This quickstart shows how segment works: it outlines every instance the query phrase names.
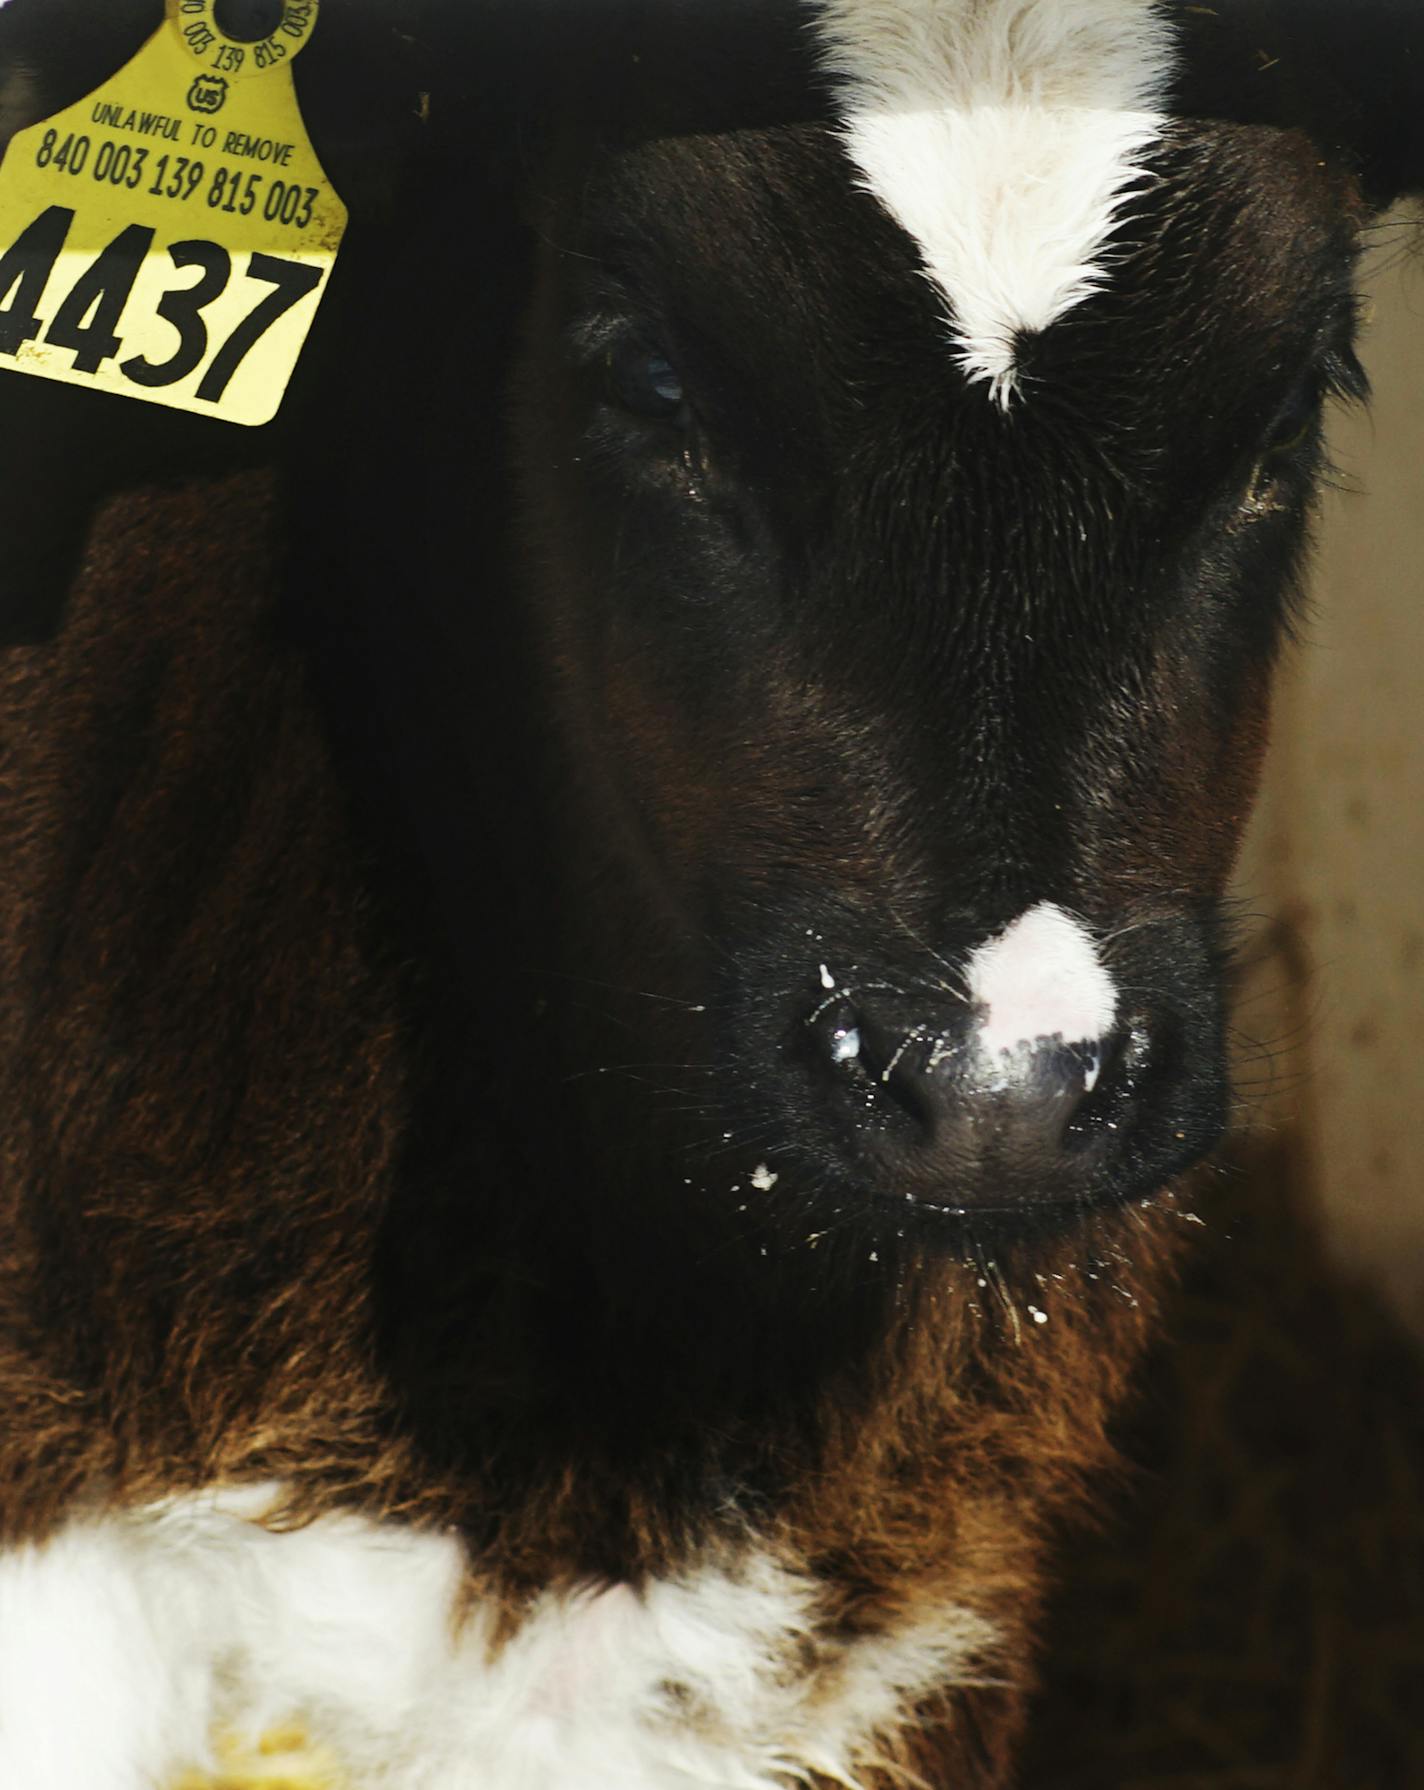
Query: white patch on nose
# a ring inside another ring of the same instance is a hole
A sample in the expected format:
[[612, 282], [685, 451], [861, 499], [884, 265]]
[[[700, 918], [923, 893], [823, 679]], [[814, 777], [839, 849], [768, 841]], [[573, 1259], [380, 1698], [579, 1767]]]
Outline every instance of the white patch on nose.
[[947, 303], [960, 366], [1005, 408], [1017, 387], [1018, 338], [1044, 330], [1104, 283], [1123, 198], [1142, 182], [1144, 158], [1164, 128], [1163, 104], [1173, 67], [1172, 30], [1154, 0], [811, 0], [827, 69], [838, 80], [846, 149], [869, 189], [920, 247], [926, 273]]
[[1095, 1043], [1112, 1030], [1117, 1010], [1117, 992], [1090, 936], [1082, 925], [1055, 904], [1041, 903], [1022, 914], [1007, 930], [976, 949], [965, 966], [970, 998], [982, 1010], [977, 1041], [981, 1053], [995, 1060], [1023, 1044], [1056, 1037], [1064, 1043]]

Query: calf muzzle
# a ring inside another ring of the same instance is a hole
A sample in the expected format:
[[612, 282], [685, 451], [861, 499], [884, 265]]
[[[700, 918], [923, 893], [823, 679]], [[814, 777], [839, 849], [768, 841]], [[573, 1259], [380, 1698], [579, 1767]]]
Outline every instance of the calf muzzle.
[[1174, 1117], [1196, 1097], [1179, 1027], [1170, 1016], [1136, 1015], [1097, 1038], [1067, 1042], [1059, 1034], [1022, 1040], [1008, 1048], [987, 1042], [981, 1008], [938, 990], [861, 989], [827, 991], [803, 1019], [803, 1063], [817, 1085], [823, 1138], [843, 1175], [872, 1197], [952, 1212], [1011, 1211], [1098, 1203], [1138, 1192], [1146, 1163], [1157, 1179], [1183, 1166], [1211, 1142], [1200, 1123]]

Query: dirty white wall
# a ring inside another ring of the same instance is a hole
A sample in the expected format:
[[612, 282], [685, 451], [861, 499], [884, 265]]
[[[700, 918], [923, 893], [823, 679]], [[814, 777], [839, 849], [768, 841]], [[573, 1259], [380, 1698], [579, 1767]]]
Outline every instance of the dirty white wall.
[[1312, 612], [1278, 686], [1274, 736], [1262, 803], [1238, 878], [1257, 950], [1239, 1016], [1240, 1030], [1271, 1049], [1271, 1058], [1246, 1050], [1241, 1073], [1249, 1094], [1265, 1074], [1276, 1086], [1253, 1120], [1259, 1134], [1299, 1127], [1312, 1195], [1325, 1211], [1335, 1252], [1347, 1264], [1371, 1272], [1424, 1335], [1424, 230], [1397, 212], [1381, 235], [1367, 287], [1370, 319], [1363, 350], [1376, 390], [1371, 411], [1336, 414], [1331, 433], [1340, 486], [1325, 496]]

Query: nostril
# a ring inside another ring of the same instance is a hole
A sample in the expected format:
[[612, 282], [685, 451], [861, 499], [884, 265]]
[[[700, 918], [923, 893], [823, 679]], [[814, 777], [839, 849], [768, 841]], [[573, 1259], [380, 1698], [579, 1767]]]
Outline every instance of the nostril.
[[928, 1137], [936, 1128], [938, 1110], [947, 1095], [947, 1078], [937, 1073], [936, 1040], [927, 1027], [917, 1025], [896, 1041], [875, 1077], [882, 1098], [901, 1114], [909, 1118]]
[[844, 1075], [862, 1070], [865, 1038], [862, 1016], [853, 1002], [842, 994], [822, 1002], [805, 1021], [817, 1056], [834, 1070]]
[[868, 1009], [845, 990], [815, 1007], [805, 1022], [815, 1058], [823, 1074], [829, 1070], [835, 1084], [855, 1097], [856, 1111], [877, 1113], [882, 1123], [909, 1118], [919, 1127], [932, 1128], [935, 1119], [936, 1085], [942, 1078], [935, 1069], [944, 1056], [934, 1052], [941, 1036], [930, 1027], [905, 1021], [887, 1012]]
[[919, 1150], [930, 1143], [959, 1099], [955, 1076], [963, 1054], [969, 1009], [927, 1018], [924, 998], [879, 988], [869, 999], [853, 988], [836, 986], [824, 971], [821, 984], [833, 983], [829, 991], [807, 1014], [804, 1024], [813, 1064], [824, 1087], [833, 1093], [842, 1122], [848, 1113], [855, 1133], [899, 1138], [905, 1147]]
[[1003, 1046], [1008, 1022], [992, 1027], [984, 1007], [940, 988], [918, 989], [853, 974], [843, 982], [823, 968], [819, 990], [805, 989], [799, 1019], [783, 1039], [795, 1076], [788, 1084], [812, 1154], [888, 1197], [951, 1209], [976, 1207], [1009, 1209], [1107, 1196], [1172, 1162], [1194, 1160], [1216, 1135], [1216, 1109], [1190, 1078], [1186, 1031], [1180, 1015], [1132, 1008], [1107, 1018], [1099, 1035], [1042, 1032]]
[[1155, 1055], [1154, 1036], [1146, 1021], [1138, 1018], [1094, 1046], [1096, 1071], [1087, 1078], [1084, 1094], [1077, 1103], [1065, 1131], [1065, 1147], [1078, 1151], [1121, 1131], [1128, 1124], [1144, 1078], [1150, 1071]]

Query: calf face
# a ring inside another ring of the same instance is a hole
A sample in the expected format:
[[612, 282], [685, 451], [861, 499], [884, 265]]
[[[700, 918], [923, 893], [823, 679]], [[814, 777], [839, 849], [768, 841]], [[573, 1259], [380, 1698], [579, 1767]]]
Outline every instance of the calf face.
[[[341, 557], [396, 619], [375, 635], [541, 723], [547, 763], [499, 764], [487, 809], [436, 751], [411, 753], [441, 822], [496, 857], [559, 829], [523, 912], [471, 930], [484, 953], [556, 972], [558, 1041], [524, 1056], [496, 960], [467, 1008], [382, 931], [386, 891], [347, 831], [327, 753], [307, 683], [271, 627], [266, 481], [125, 505], [96, 536], [77, 618], [52, 657], [18, 662], [10, 689], [18, 1044], [5, 1160], [16, 1238], [2, 1330], [13, 1443], [0, 1459], [0, 1520], [23, 1540], [79, 1508], [149, 1502], [109, 1548], [77, 1522], [47, 1559], [8, 1555], [20, 1687], [64, 1677], [28, 1634], [84, 1586], [101, 1641], [79, 1672], [144, 1728], [102, 1761], [157, 1781], [200, 1743], [213, 1684], [263, 1710], [318, 1707], [374, 1773], [548, 1777], [669, 1783], [710, 1736], [709, 1781], [1007, 1783], [1048, 1524], [1107, 1457], [1106, 1421], [1144, 1336], [1171, 1215], [1130, 1213], [997, 1261], [936, 1253], [1005, 1213], [1022, 1227], [1148, 1191], [1211, 1143], [1222, 1107], [1219, 899], [1259, 754], [1267, 668], [1287, 610], [1326, 388], [1359, 381], [1348, 353], [1354, 188], [1295, 135], [1184, 126], [1151, 149], [1088, 288], [1003, 335], [1001, 293], [954, 326], [931, 252], [832, 134], [808, 123], [715, 137], [595, 143], [575, 130], [540, 176], [541, 275], [518, 382], [527, 601], [542, 701], [498, 653], [438, 655], [391, 595], [421, 562], [419, 487], [449, 474], [440, 447], [367, 475], [399, 553], [367, 569], [364, 528]], [[346, 1516], [281, 1538], [231, 1525], [268, 1502], [182, 1499], [191, 1487], [281, 1474], [290, 1517], [348, 1506], [429, 1526], [405, 1548]], [[367, 312], [395, 440], [409, 409], [384, 347], [424, 241], [405, 223]], [[352, 1623], [285, 1624], [312, 1607], [303, 1536], [349, 1586], [380, 1561]], [[365, 384], [287, 462], [309, 518], [344, 417], [369, 429]], [[28, 1783], [54, 1753], [42, 1694], [17, 1715], [0, 1779]], [[271, 1561], [270, 1596], [228, 1596], [233, 1537]], [[418, 1672], [397, 1710], [365, 1685], [374, 1644]], [[1099, 3], [985, 4], [963, 17], [1096, 17]], [[344, 604], [315, 532], [294, 570]], [[123, 1651], [151, 1597], [167, 1650]], [[455, 278], [433, 281], [422, 323], [466, 305]], [[907, 1235], [934, 1272], [891, 1275]]]
[[944, 1213], [1039, 1215], [1145, 1195], [1210, 1148], [1224, 1121], [1221, 898], [1261, 758], [1270, 662], [1289, 615], [1328, 392], [1360, 390], [1350, 285], [1360, 213], [1351, 187], [1302, 134], [1216, 125], [1169, 128], [1120, 213], [1106, 279], [1064, 317], [1014, 343], [1014, 390], [996, 394], [963, 362], [917, 243], [866, 190], [833, 133], [810, 125], [606, 148], [570, 141], [541, 181], [541, 286], [517, 384], [533, 605], [553, 672], [554, 754], [574, 789], [564, 861], [574, 884], [566, 968], [649, 996], [587, 1042], [593, 1068], [620, 1077], [646, 1134], [694, 1148], [688, 1183], [770, 1220], [911, 1224], [948, 1234]]

